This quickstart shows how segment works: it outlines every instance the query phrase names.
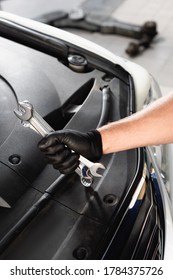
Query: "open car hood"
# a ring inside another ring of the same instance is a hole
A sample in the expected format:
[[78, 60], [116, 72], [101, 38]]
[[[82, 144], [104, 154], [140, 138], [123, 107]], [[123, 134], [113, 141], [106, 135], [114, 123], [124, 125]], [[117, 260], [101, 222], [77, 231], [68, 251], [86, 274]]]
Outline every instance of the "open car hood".
[[[45, 163], [37, 145], [41, 137], [29, 129], [22, 126], [13, 113], [19, 101], [29, 100], [44, 119], [56, 130], [67, 128], [87, 131], [130, 115], [140, 108], [149, 91], [151, 79], [150, 75], [141, 67], [115, 56], [98, 46], [71, 34], [37, 22], [5, 13], [0, 13], [1, 50], [0, 55], [0, 96], [1, 100], [0, 121], [0, 196], [11, 208], [0, 207], [0, 250], [2, 259], [90, 259], [107, 258], [120, 259], [143, 258], [160, 257], [161, 253], [162, 243], [148, 247], [144, 245], [139, 251], [139, 244], [149, 244], [151, 232], [155, 229], [156, 238], [159, 239], [162, 231], [159, 227], [160, 219], [153, 203], [153, 194], [151, 188], [145, 188], [144, 184], [147, 176], [144, 149], [136, 149], [103, 156], [101, 161], [106, 167], [103, 178], [95, 179], [91, 188], [83, 187], [77, 174], [63, 175]], [[141, 232], [146, 216], [148, 212], [151, 225], [151, 231], [141, 239]], [[144, 191], [139, 204], [138, 197], [139, 191], [144, 186]], [[109, 246], [111, 241], [114, 237], [113, 245]]]

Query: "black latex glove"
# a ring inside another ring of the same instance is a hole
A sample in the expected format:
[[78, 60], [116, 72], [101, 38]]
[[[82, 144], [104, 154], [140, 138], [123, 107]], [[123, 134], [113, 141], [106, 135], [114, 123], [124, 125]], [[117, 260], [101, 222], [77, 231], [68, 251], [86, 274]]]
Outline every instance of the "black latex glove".
[[39, 149], [44, 153], [46, 160], [49, 164], [52, 164], [54, 168], [59, 170], [61, 173], [66, 174], [71, 173], [75, 171], [79, 164], [79, 154], [93, 161], [99, 160], [102, 155], [102, 146], [101, 135], [97, 130], [93, 130], [86, 133], [82, 133], [78, 131], [72, 130], [62, 130], [60, 131], [56, 131], [51, 133], [40, 141], [38, 144]]

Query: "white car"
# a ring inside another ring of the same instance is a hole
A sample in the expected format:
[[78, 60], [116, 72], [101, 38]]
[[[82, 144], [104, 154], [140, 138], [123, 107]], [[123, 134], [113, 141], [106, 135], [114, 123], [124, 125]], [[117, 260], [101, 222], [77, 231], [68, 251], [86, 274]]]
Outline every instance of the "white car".
[[42, 23], [4, 12], [0, 12], [0, 49], [0, 97], [1, 101], [0, 120], [0, 259], [7, 259], [116, 259], [173, 259], [173, 223], [172, 200], [165, 171], [163, 147], [145, 147], [103, 156], [101, 160], [106, 167], [102, 178], [96, 178], [90, 187], [83, 186], [77, 174], [62, 175], [44, 162], [43, 158], [36, 145], [42, 137], [30, 129], [22, 125], [13, 112], [22, 100], [29, 100], [42, 117], [56, 130], [68, 128], [86, 131], [130, 115], [141, 109], [161, 95], [158, 84], [148, 72], [140, 66], [113, 54], [103, 48], [80, 37]]

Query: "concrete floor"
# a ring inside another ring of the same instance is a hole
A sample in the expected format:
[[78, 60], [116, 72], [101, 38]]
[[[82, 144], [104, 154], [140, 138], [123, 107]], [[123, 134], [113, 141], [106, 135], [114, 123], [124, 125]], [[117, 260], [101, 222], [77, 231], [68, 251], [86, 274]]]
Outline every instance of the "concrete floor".
[[[146, 21], [153, 20], [157, 22], [158, 30], [158, 34], [153, 41], [150, 48], [145, 51], [141, 54], [133, 58], [129, 57], [125, 52], [128, 43], [134, 40], [118, 35], [105, 35], [98, 33], [92, 33], [85, 31], [70, 29], [70, 31], [88, 39], [108, 49], [115, 54], [124, 57], [141, 65], [147, 69], [155, 78], [159, 83], [162, 89], [163, 94], [169, 92], [173, 87], [173, 80], [172, 76], [173, 70], [173, 34], [172, 30], [173, 14], [173, 0], [152, 0], [148, 1], [142, 0], [116, 0], [119, 2], [116, 8], [109, 7], [109, 12], [112, 8], [110, 15], [116, 19], [127, 22], [137, 24], [142, 24]], [[10, 12], [23, 16], [33, 18], [44, 13], [59, 10], [70, 11], [87, 1], [81, 0], [29, 0], [31, 1], [23, 0], [6, 0], [1, 2], [1, 9]], [[98, 5], [102, 3], [102, 0], [96, 0], [94, 3], [98, 2]], [[106, 3], [111, 3], [111, 0]]]

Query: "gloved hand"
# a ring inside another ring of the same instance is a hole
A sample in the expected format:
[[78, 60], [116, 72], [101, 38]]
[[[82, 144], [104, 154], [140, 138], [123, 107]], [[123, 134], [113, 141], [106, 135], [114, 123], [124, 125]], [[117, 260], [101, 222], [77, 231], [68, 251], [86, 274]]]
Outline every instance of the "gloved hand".
[[60, 131], [56, 131], [51, 133], [40, 141], [38, 144], [38, 147], [44, 154], [47, 162], [53, 165], [54, 168], [59, 170], [61, 173], [66, 174], [71, 173], [75, 171], [79, 164], [79, 154], [93, 161], [99, 160], [102, 155], [102, 142], [100, 133], [96, 130], [92, 130], [86, 133], [82, 133], [78, 131], [72, 130], [62, 130]]

